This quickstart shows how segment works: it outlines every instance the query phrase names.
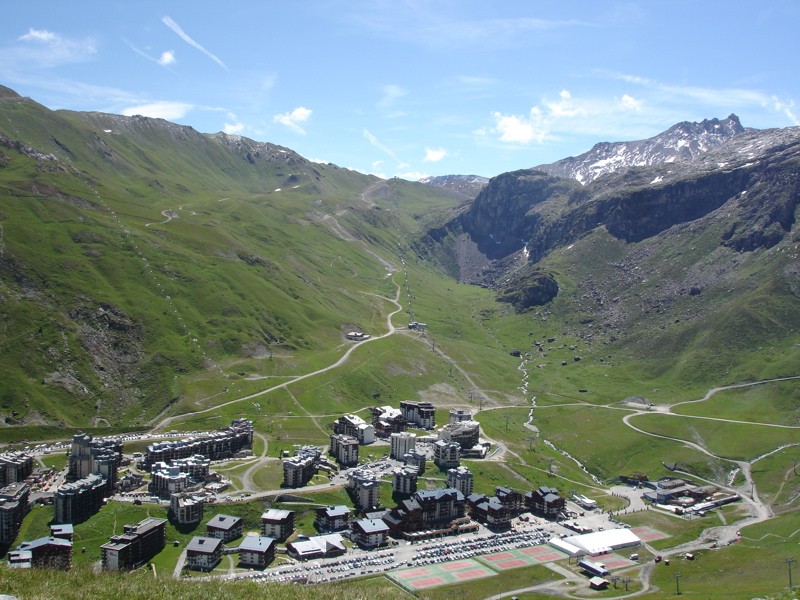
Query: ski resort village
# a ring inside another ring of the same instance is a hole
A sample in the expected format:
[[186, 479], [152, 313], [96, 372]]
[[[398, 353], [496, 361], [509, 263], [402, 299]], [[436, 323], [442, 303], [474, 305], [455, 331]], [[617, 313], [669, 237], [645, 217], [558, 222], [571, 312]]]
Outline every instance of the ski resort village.
[[[668, 535], [650, 527], [630, 527], [619, 515], [655, 510], [674, 519], [700, 519], [714, 508], [739, 501], [740, 496], [675, 476], [651, 481], [645, 474], [622, 475], [594, 498], [570, 490], [553, 475], [552, 466], [532, 484], [514, 479], [496, 485], [491, 493], [477, 491], [476, 473], [484, 473], [483, 465], [502, 460], [506, 448], [483, 436], [480, 424], [468, 410], [452, 409], [445, 415], [429, 402], [410, 402], [369, 408], [369, 419], [346, 413], [331, 423], [328, 447], [305, 445], [287, 448], [270, 445], [260, 457], [253, 454], [253, 423], [239, 418], [223, 429], [150, 442], [145, 434], [98, 438], [78, 432], [68, 443], [35, 446], [0, 455], [0, 542], [8, 545], [16, 538], [29, 511], [44, 514], [50, 530], [47, 536], [25, 540], [6, 554], [10, 569], [44, 568], [70, 569], [75, 553], [91, 553], [103, 570], [157, 569], [157, 556], [171, 551], [174, 577], [246, 578], [258, 581], [287, 581], [310, 585], [382, 572], [409, 592], [499, 575], [517, 568], [544, 564], [558, 577], [592, 589], [628, 586], [641, 564], [671, 563], [649, 544]], [[161, 509], [165, 517], [148, 516], [137, 522], [115, 523], [113, 535], [96, 547], [86, 546], [84, 528], [109, 502]], [[282, 481], [275, 490], [239, 489], [223, 474], [233, 466], [281, 471]], [[40, 468], [38, 458], [66, 454], [64, 469]], [[333, 490], [345, 490], [346, 503], [321, 504], [317, 498]], [[671, 557], [673, 561], [695, 560], [697, 550]], [[257, 503], [259, 515], [239, 508]], [[610, 497], [619, 510], [604, 509]], [[174, 540], [174, 532], [192, 532]], [[129, 453], [126, 445], [144, 449]]]

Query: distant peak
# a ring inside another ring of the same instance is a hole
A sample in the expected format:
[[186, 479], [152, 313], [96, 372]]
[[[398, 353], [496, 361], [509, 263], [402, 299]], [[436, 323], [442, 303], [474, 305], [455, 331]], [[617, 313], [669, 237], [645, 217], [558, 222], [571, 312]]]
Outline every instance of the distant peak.
[[0, 99], [16, 99], [18, 100], [23, 98], [18, 93], [11, 89], [7, 87], [0, 85]]

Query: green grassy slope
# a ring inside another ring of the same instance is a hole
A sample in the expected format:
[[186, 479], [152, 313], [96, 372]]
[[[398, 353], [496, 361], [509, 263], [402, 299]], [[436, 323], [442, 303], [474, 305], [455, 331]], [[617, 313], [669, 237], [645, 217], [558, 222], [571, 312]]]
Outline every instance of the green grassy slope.
[[421, 227], [422, 214], [452, 206], [453, 200], [434, 189], [399, 181], [385, 182], [330, 165], [316, 165], [285, 149], [228, 136], [204, 136], [188, 128], [157, 120], [49, 111], [31, 101], [3, 101], [1, 192], [2, 261], [0, 265], [0, 292], [4, 296], [0, 363], [6, 376], [0, 387], [0, 411], [8, 424], [64, 423], [72, 426], [142, 424], [183, 397], [186, 376], [209, 370], [222, 383], [239, 361], [261, 357], [277, 349], [293, 363], [285, 372], [302, 372], [333, 361], [343, 333], [354, 328], [372, 330], [385, 327], [380, 296], [392, 296], [395, 288], [387, 276], [401, 265], [398, 256]]

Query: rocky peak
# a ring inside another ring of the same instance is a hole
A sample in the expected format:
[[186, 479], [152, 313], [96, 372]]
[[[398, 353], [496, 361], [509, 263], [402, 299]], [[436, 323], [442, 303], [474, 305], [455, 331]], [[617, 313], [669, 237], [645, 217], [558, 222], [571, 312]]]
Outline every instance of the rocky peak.
[[473, 175], [445, 175], [443, 176], [432, 176], [421, 178], [419, 183], [444, 189], [459, 196], [471, 199], [476, 197], [481, 190], [488, 184], [489, 179], [481, 176]]
[[700, 122], [682, 122], [655, 136], [644, 140], [625, 142], [604, 142], [596, 144], [591, 150], [576, 157], [570, 157], [548, 165], [541, 165], [535, 168], [554, 176], [572, 178], [582, 183], [587, 184], [606, 174], [618, 172], [631, 167], [639, 167], [693, 160], [727, 142], [732, 138], [746, 131], [734, 113], [725, 119], [706, 119]]

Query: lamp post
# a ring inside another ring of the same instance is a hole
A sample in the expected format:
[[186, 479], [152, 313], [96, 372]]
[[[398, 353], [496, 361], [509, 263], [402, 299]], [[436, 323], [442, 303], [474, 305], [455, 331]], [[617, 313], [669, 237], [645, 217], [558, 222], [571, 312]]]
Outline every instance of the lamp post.
[[792, 577], [792, 569], [793, 565], [796, 561], [795, 557], [790, 557], [785, 559], [785, 563], [786, 563], [788, 568], [789, 584], [789, 590], [792, 590], [793, 586]]
[[677, 572], [673, 574], [674, 580], [675, 578], [676, 590], [676, 595], [680, 595], [681, 593], [679, 583], [680, 577], [681, 579], [681, 572]]

